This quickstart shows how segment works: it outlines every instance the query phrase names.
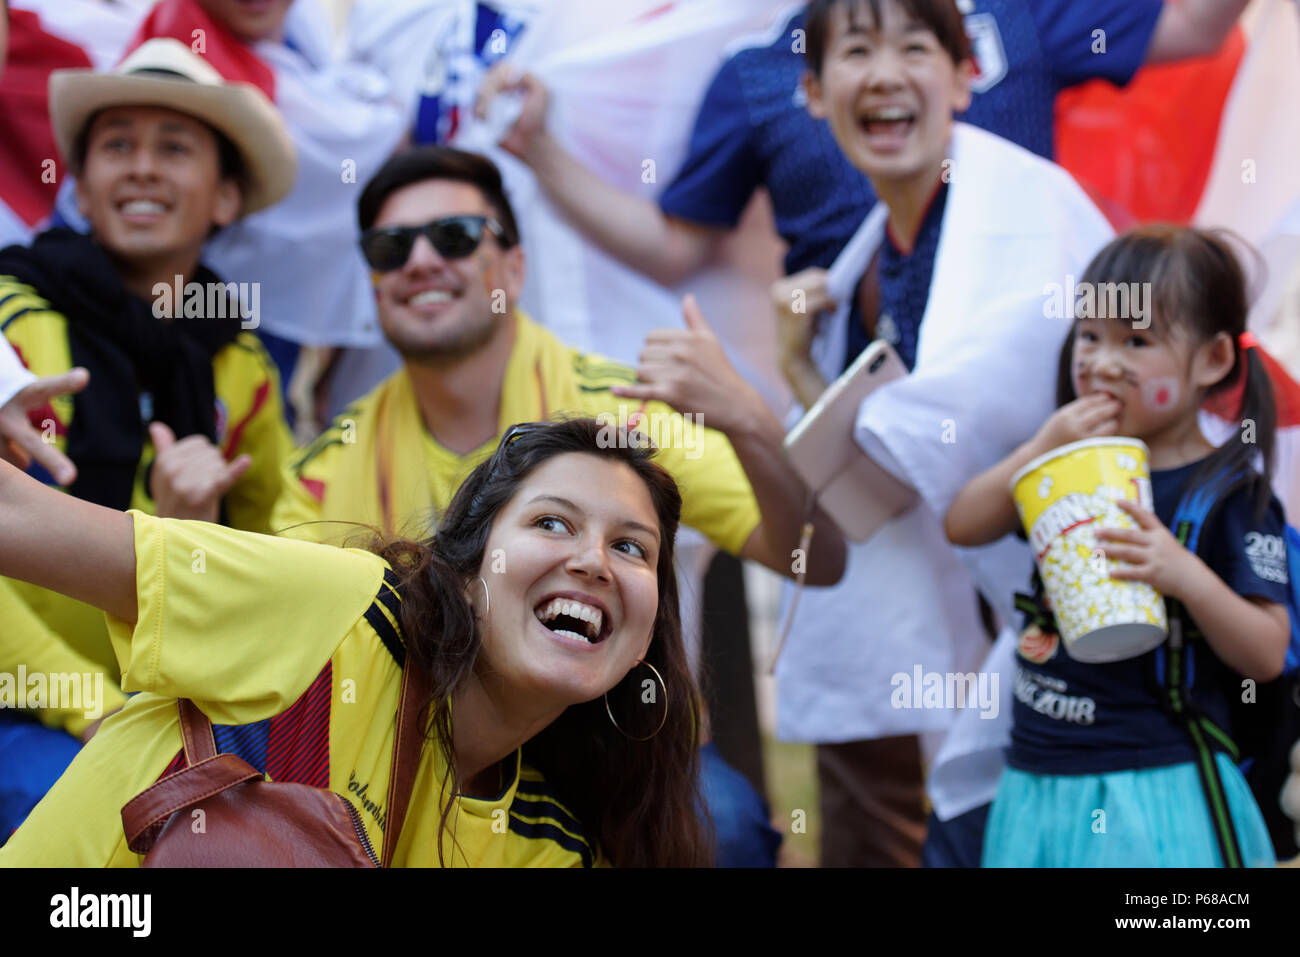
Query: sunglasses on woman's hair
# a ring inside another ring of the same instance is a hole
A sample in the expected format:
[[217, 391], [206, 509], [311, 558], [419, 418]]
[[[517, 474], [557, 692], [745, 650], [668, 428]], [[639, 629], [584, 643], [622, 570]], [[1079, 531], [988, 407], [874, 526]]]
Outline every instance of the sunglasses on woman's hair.
[[[486, 470], [488, 477], [493, 476], [503, 467], [509, 447], [514, 440], [524, 435], [544, 429], [552, 423], [540, 422], [530, 422], [511, 425], [500, 439], [497, 447], [490, 456]], [[483, 494], [483, 488], [479, 489], [472, 500], [469, 511], [470, 516], [478, 514], [482, 506]], [[485, 479], [484, 486], [488, 483]]]
[[439, 255], [447, 259], [459, 259], [471, 255], [479, 246], [485, 229], [493, 234], [501, 244], [507, 245], [505, 231], [494, 219], [480, 215], [462, 215], [433, 220], [421, 226], [400, 226], [368, 229], [362, 235], [360, 243], [365, 259], [373, 271], [386, 272], [402, 268], [408, 260], [418, 236], [424, 235]]
[[492, 454], [488, 471], [495, 473], [503, 464], [511, 444], [516, 438], [547, 428], [550, 423], [544, 422], [528, 422], [526, 423], [517, 423], [510, 426], [502, 436], [497, 447]]

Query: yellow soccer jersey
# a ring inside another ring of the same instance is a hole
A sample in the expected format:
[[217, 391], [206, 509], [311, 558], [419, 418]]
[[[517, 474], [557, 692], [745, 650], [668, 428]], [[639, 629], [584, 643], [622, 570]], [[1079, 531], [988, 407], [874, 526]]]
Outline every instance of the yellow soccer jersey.
[[[466, 475], [496, 447], [496, 438], [463, 457], [438, 444], [423, 425], [408, 376], [402, 369], [338, 416], [322, 435], [287, 459], [283, 496], [272, 517], [274, 527], [298, 537], [337, 542], [357, 529], [330, 525], [299, 525], [318, 521], [363, 523], [414, 537], [426, 535], [434, 515], [446, 507]], [[698, 529], [719, 547], [736, 555], [759, 523], [760, 513], [752, 488], [726, 436], [657, 402], [642, 403], [612, 395], [610, 386], [636, 382], [633, 368], [567, 347], [542, 327], [517, 311], [515, 343], [507, 367], [500, 403], [500, 434], [513, 423], [576, 416], [589, 416], [613, 428], [633, 422], [660, 448], [655, 458], [678, 482], [683, 500], [682, 523]]]
[[[217, 406], [217, 443], [229, 461], [247, 452], [253, 463], [224, 499], [227, 517], [234, 527], [269, 532], [271, 511], [281, 492], [283, 460], [293, 446], [284, 419], [277, 370], [257, 338], [245, 332], [214, 356], [213, 371]], [[0, 620], [11, 624], [0, 636], [0, 664], [12, 672], [20, 663], [30, 672], [62, 672], [69, 663], [68, 652], [81, 664], [89, 663], [105, 673], [106, 684], [120, 705], [120, 692], [116, 691], [117, 667], [100, 612], [47, 590], [12, 580], [0, 582]], [[39, 376], [59, 374], [72, 367], [66, 320], [31, 288], [8, 277], [0, 277], [0, 328], [26, 366]], [[66, 432], [75, 412], [72, 396], [54, 398], [41, 421], [49, 421], [58, 449], [66, 451]], [[146, 434], [132, 498], [132, 507], [151, 513], [155, 510], [144, 480], [156, 454]], [[77, 734], [90, 722], [69, 713], [43, 709], [35, 713], [45, 723]], [[14, 621], [25, 621], [24, 634], [18, 635]]]
[[[75, 736], [80, 736], [88, 726], [104, 715], [121, 707], [127, 701], [117, 684], [116, 662], [93, 661], [76, 651], [53, 631], [36, 610], [19, 596], [14, 587], [22, 583], [0, 577], [0, 620], [3, 624], [3, 638], [0, 642], [0, 674], [17, 676], [22, 673], [43, 675], [78, 676], [81, 688], [94, 689], [94, 701], [80, 699], [75, 706], [51, 695], [43, 707], [33, 709], [32, 713], [49, 727], [60, 728]], [[104, 633], [103, 614], [87, 605], [67, 599], [68, 606], [89, 613], [91, 623], [98, 632]], [[105, 633], [104, 648], [112, 653]]]
[[[176, 697], [190, 697], [214, 723], [218, 750], [234, 752], [272, 778], [329, 788], [353, 802], [375, 848], [381, 848], [401, 671], [391, 650], [402, 648], [389, 566], [374, 554], [246, 533], [213, 525], [155, 518], [133, 511], [139, 621], [108, 619], [126, 690], [140, 692], [110, 718], [0, 852], [0, 864], [8, 866], [135, 866], [141, 859], [127, 849], [120, 813], [123, 804], [182, 763]], [[442, 850], [451, 866], [583, 866], [598, 862], [582, 828], [518, 751], [501, 763], [502, 791], [496, 799], [456, 798]], [[442, 766], [440, 749], [430, 741], [426, 746], [394, 861], [395, 866], [437, 866]]]
[[[283, 413], [278, 372], [256, 336], [242, 331], [235, 340], [218, 352], [213, 361], [214, 388], [217, 401], [217, 444], [229, 461], [246, 452], [254, 459], [250, 468], [225, 497], [224, 503], [231, 526], [252, 531], [270, 531], [270, 514], [281, 491], [281, 464], [293, 445]], [[25, 365], [39, 377], [67, 372], [72, 366], [66, 320], [31, 288], [8, 277], [0, 277], [0, 328]], [[144, 479], [156, 455], [146, 434], [130, 507], [151, 513], [155, 510]], [[52, 401], [49, 412], [56, 447], [66, 452], [66, 434], [74, 413], [74, 397], [62, 396]]]

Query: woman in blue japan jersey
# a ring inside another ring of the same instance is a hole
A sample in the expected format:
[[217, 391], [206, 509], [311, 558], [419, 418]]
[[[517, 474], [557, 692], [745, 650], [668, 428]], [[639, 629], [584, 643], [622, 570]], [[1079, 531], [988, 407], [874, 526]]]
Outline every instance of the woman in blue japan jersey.
[[[819, 1], [789, 4], [764, 34], [744, 37], [726, 50], [697, 110], [685, 157], [673, 179], [656, 199], [614, 189], [547, 133], [548, 95], [539, 77], [494, 68], [480, 90], [476, 110], [485, 115], [492, 97], [511, 89], [524, 97], [518, 120], [499, 145], [528, 165], [552, 203], [592, 242], [628, 266], [670, 286], [683, 281], [709, 261], [721, 239], [736, 226], [756, 190], [763, 186], [771, 198], [778, 232], [787, 243], [786, 273], [830, 265], [877, 201], [867, 179], [843, 157], [825, 122], [808, 115], [803, 84], [808, 69], [807, 22], [830, 7], [851, 4], [867, 10], [871, 0]], [[959, 118], [1050, 158], [1052, 153], [1054, 97], [1063, 89], [1095, 78], [1124, 85], [1143, 64], [1214, 53], [1247, 3], [1241, 0], [925, 0], [932, 10], [950, 2], [963, 15], [977, 64], [972, 106]]]
[[[807, 65], [801, 40], [812, 4], [796, 4], [767, 35], [738, 43], [712, 80], [696, 118], [687, 157], [658, 202], [665, 214], [693, 224], [728, 229], [736, 226], [754, 191], [762, 185], [771, 195], [779, 233], [789, 245], [785, 272], [829, 266], [876, 202], [869, 182], [844, 158], [826, 124], [807, 114], [801, 84]], [[958, 0], [977, 66], [971, 107], [956, 118], [994, 133], [1050, 159], [1053, 155], [1055, 97], [1063, 89], [1094, 79], [1125, 85], [1143, 63], [1193, 55], [1192, 38], [1201, 38], [1212, 53], [1245, 4], [1236, 0], [1193, 0], [1193, 4], [1140, 0]], [[1183, 18], [1197, 27], [1177, 28]]]
[[[1018, 650], [1011, 748], [985, 836], [984, 866], [1269, 866], [1275, 861], [1267, 829], [1247, 783], [1231, 758], [1232, 702], [1251, 681], [1267, 682], [1280, 675], [1289, 638], [1286, 559], [1276, 559], [1284, 532], [1284, 516], [1266, 477], [1272, 469], [1274, 408], [1266, 373], [1254, 352], [1241, 343], [1248, 306], [1242, 270], [1224, 239], [1188, 227], [1152, 226], [1121, 236], [1097, 254], [1078, 286], [1082, 290], [1117, 281], [1148, 283], [1146, 322], [1082, 309], [1061, 360], [1060, 407], [1031, 441], [965, 487], [947, 514], [945, 529], [955, 545], [978, 546], [1017, 529], [1019, 522], [1007, 487], [1013, 474], [1034, 458], [1069, 442], [1105, 435], [1135, 436], [1149, 446], [1154, 512], [1120, 500], [1136, 528], [1098, 530], [1113, 579], [1145, 582], [1165, 596], [1187, 642], [1189, 666], [1181, 690], [1196, 707], [1195, 731], [1167, 701], [1166, 668], [1182, 651], [1171, 643], [1137, 657], [1105, 664], [1085, 664], [1069, 656], [1039, 585]], [[1241, 418], [1257, 423], [1257, 444], [1231, 440], [1216, 449], [1201, 433], [1196, 413], [1207, 396], [1233, 388], [1245, 375]], [[1206, 520], [1196, 552], [1187, 550], [1168, 528], [1185, 493], [1239, 473], [1248, 480], [1226, 487]], [[1253, 470], [1257, 454], [1265, 463], [1263, 475]]]

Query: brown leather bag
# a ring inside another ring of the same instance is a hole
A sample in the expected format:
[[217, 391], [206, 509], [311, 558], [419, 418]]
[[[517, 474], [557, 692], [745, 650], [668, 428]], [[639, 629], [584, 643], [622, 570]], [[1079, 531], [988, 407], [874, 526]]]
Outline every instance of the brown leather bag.
[[[188, 766], [156, 783], [122, 807], [123, 828], [131, 851], [146, 855], [142, 867], [373, 867], [390, 865], [408, 806], [423, 743], [418, 714], [428, 686], [427, 676], [417, 667], [404, 668], [397, 718], [382, 857], [377, 858], [355, 806], [333, 791], [290, 782], [267, 782], [261, 773], [233, 753], [217, 753], [211, 723], [190, 699], [178, 699], [183, 745]], [[203, 829], [197, 833], [192, 826], [195, 810], [202, 810]]]

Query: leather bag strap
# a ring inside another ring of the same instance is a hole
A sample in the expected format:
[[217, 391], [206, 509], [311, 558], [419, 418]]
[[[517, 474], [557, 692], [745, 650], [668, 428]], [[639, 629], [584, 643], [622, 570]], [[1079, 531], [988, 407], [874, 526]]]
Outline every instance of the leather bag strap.
[[213, 757], [217, 754], [212, 726], [206, 715], [189, 699], [178, 699], [178, 706], [183, 745], [187, 766], [193, 766]]
[[263, 775], [234, 754], [227, 753], [214, 756], [162, 779], [127, 803], [122, 810], [123, 827], [131, 852], [146, 854], [152, 846], [159, 828], [176, 812], [248, 780], [262, 779]]
[[147, 853], [162, 825], [177, 811], [245, 781], [262, 778], [262, 774], [234, 754], [217, 754], [211, 721], [190, 699], [177, 699], [180, 727], [187, 767], [157, 782], [126, 804], [121, 811], [129, 848], [136, 853]]
[[[217, 754], [210, 720], [190, 699], [177, 699], [183, 745], [188, 766], [151, 786], [124, 806], [121, 813], [129, 848], [135, 853], [147, 854], [163, 824], [176, 812], [244, 782], [263, 779], [263, 774], [232, 753]], [[429, 675], [417, 665], [403, 668], [389, 786], [388, 812], [381, 866], [390, 865], [406, 814], [425, 739], [418, 715], [431, 690]]]
[[381, 866], [390, 867], [409, 805], [415, 777], [418, 771], [425, 735], [419, 717], [420, 710], [431, 694], [431, 683], [428, 673], [413, 661], [408, 652], [403, 670], [397, 713], [397, 718], [387, 800], [387, 822], [384, 834]]

